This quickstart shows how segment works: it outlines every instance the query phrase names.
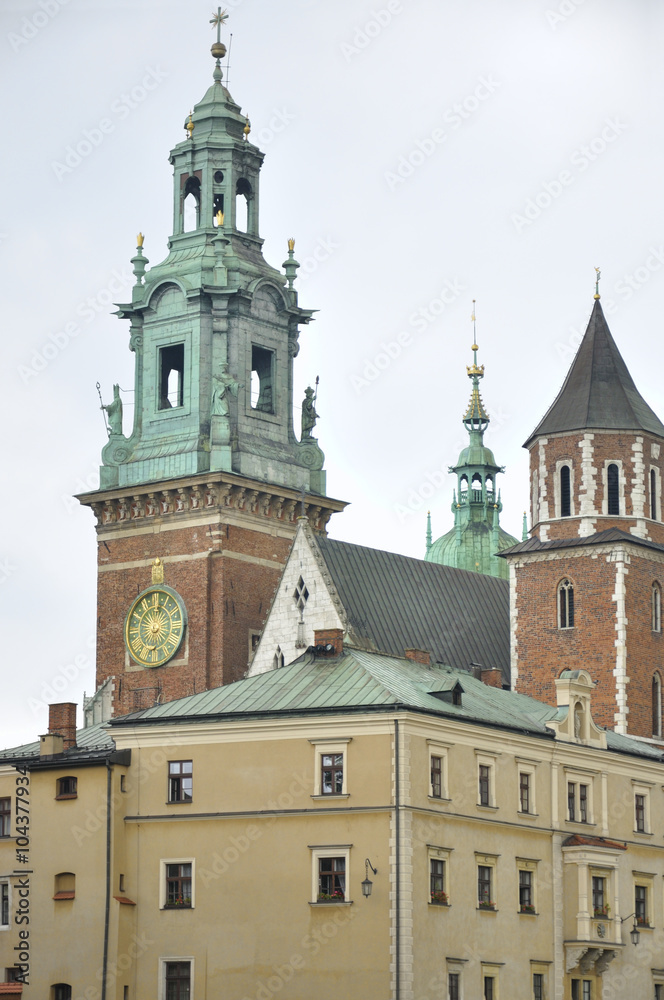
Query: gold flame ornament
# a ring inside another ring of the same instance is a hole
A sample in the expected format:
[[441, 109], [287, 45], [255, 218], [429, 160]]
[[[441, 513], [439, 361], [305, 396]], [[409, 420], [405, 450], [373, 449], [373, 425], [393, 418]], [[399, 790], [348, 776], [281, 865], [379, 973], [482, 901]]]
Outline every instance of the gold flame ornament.
[[164, 583], [164, 565], [158, 556], [152, 563], [151, 571], [152, 581], [153, 585]]
[[295, 240], [294, 238], [290, 238], [289, 240], [288, 238], [288, 248], [290, 252], [294, 251], [295, 244]]
[[144, 244], [144, 236], [145, 235], [140, 232], [137, 236], [137, 248], [142, 248]]
[[223, 226], [224, 222], [224, 214], [221, 210], [217, 210], [216, 217], [217, 225], [220, 229]]

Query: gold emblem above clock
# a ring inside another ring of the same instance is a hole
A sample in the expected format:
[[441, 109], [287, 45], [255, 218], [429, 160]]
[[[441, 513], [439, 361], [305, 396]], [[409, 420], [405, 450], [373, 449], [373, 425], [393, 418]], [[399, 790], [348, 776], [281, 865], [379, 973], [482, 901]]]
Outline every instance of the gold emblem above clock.
[[[186, 624], [186, 610], [180, 597], [174, 590], [160, 582], [156, 585], [155, 574], [153, 570], [153, 585], [138, 596], [132, 605], [125, 620], [125, 643], [130, 656], [137, 663], [146, 667], [153, 667], [165, 664], [177, 653], [182, 641]], [[164, 566], [156, 561], [159, 566]]]

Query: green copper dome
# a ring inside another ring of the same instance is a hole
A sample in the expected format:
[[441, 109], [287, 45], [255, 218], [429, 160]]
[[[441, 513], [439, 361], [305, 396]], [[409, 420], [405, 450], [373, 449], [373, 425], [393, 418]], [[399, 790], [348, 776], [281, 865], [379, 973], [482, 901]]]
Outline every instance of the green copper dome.
[[467, 367], [467, 373], [472, 383], [471, 399], [462, 420], [469, 435], [469, 443], [460, 453], [457, 464], [449, 470], [457, 475], [457, 485], [451, 506], [455, 527], [432, 543], [430, 513], [428, 517], [425, 560], [441, 564], [503, 578], [508, 577], [508, 566], [498, 553], [518, 543], [517, 539], [502, 529], [499, 524], [502, 503], [496, 485], [496, 477], [505, 470], [496, 463], [492, 450], [484, 445], [483, 436], [490, 420], [481, 398], [479, 387], [485, 368], [477, 364], [477, 344], [473, 343], [473, 364]]

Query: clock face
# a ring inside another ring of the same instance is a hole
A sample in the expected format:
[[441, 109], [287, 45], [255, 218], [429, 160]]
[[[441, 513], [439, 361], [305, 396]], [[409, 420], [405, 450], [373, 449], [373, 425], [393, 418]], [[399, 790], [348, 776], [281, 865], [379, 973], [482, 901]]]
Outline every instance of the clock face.
[[125, 644], [132, 659], [137, 663], [147, 667], [159, 666], [169, 661], [179, 649], [186, 624], [186, 609], [178, 594], [169, 587], [159, 586], [150, 588], [139, 595], [128, 612], [125, 622]]

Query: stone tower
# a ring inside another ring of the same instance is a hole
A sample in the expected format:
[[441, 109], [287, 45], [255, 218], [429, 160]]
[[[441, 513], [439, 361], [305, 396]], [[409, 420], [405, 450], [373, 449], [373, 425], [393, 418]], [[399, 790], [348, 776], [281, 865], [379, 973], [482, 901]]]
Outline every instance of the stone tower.
[[512, 686], [518, 691], [556, 704], [555, 681], [563, 669], [588, 670], [597, 688], [593, 701], [595, 719], [605, 726], [647, 738], [662, 736], [662, 678], [664, 662], [661, 622], [661, 589], [664, 582], [664, 529], [661, 499], [664, 425], [640, 395], [610, 333], [597, 294], [587, 330], [560, 393], [524, 446], [530, 453], [531, 505], [531, 537], [506, 553], [512, 580]]
[[173, 170], [173, 229], [166, 260], [148, 270], [141, 235], [133, 262], [136, 281], [130, 302], [118, 306], [118, 316], [130, 322], [129, 348], [135, 353], [134, 427], [125, 435], [119, 388], [108, 406], [109, 440], [102, 453], [99, 491], [78, 497], [96, 515], [98, 542], [97, 694], [89, 707], [88, 719], [125, 712], [217, 686], [243, 676], [294, 537], [298, 515], [304, 514], [317, 531], [323, 531], [332, 513], [346, 506], [325, 496], [324, 456], [311, 432], [316, 422], [313, 393], [306, 392], [299, 438], [293, 424], [293, 363], [298, 351], [299, 326], [309, 323], [313, 311], [300, 308], [294, 283], [298, 266], [291, 239], [283, 273], [265, 262], [259, 230], [259, 185], [263, 154], [250, 140], [250, 123], [222, 83], [220, 61], [226, 50], [218, 35], [225, 16], [219, 12], [213, 83], [185, 123], [185, 137], [169, 154]]
[[454, 492], [451, 509], [454, 516], [454, 528], [432, 543], [430, 513], [427, 522], [427, 539], [425, 560], [503, 578], [508, 578], [508, 566], [497, 554], [515, 544], [518, 540], [500, 528], [499, 517], [503, 507], [495, 477], [505, 469], [497, 465], [492, 451], [485, 446], [483, 438], [490, 421], [480, 394], [480, 381], [484, 374], [484, 367], [477, 364], [478, 345], [473, 343], [473, 364], [466, 369], [472, 384], [471, 399], [462, 421], [469, 435], [469, 444], [460, 454], [457, 464], [448, 470], [457, 476], [457, 488]]

